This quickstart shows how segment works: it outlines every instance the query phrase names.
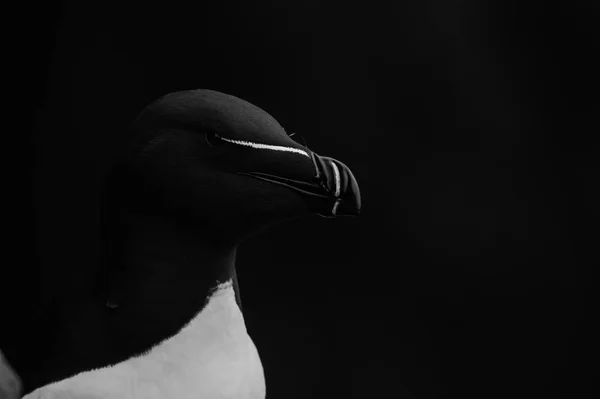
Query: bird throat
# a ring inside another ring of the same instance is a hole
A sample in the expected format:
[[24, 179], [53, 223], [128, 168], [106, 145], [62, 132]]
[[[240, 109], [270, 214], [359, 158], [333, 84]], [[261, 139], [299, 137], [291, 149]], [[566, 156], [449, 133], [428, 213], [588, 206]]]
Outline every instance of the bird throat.
[[[213, 299], [230, 307], [217, 306], [225, 320], [238, 321], [237, 331], [241, 331], [244, 326], [236, 279], [235, 264], [237, 249], [236, 245], [226, 245], [203, 234], [202, 229], [181, 228], [166, 220], [139, 219], [123, 226], [117, 233], [113, 232], [112, 250], [105, 260], [105, 273], [100, 289], [86, 297], [67, 301], [62, 305], [57, 341], [48, 357], [47, 365], [52, 365], [52, 371], [38, 382], [45, 384], [63, 380], [83, 371], [104, 369], [137, 358], [142, 358], [160, 343], [175, 337], [195, 319], [194, 325], [199, 328], [203, 325], [197, 320], [216, 320], [215, 316], [207, 319], [204, 315]], [[231, 314], [238, 314], [237, 318], [231, 318]]]
[[113, 240], [111, 255], [105, 265], [106, 303], [109, 308], [116, 308], [127, 304], [140, 307], [151, 306], [161, 303], [167, 306], [173, 306], [183, 310], [192, 304], [192, 311], [207, 298], [210, 292], [219, 284], [232, 279], [237, 304], [241, 310], [235, 267], [237, 244], [225, 242], [210, 235], [208, 228], [179, 226], [171, 220], [143, 217], [134, 218], [130, 217]]
[[241, 315], [241, 310], [235, 265], [237, 247], [232, 244], [225, 244], [210, 237], [200, 228], [182, 228], [168, 220], [135, 220], [120, 238], [119, 246], [109, 264], [106, 288], [103, 299], [107, 321], [112, 339], [110, 346], [120, 353], [135, 354], [145, 351], [157, 342], [175, 334], [207, 306], [209, 297], [220, 290], [221, 285], [229, 281], [229, 288], [234, 294], [234, 303]]

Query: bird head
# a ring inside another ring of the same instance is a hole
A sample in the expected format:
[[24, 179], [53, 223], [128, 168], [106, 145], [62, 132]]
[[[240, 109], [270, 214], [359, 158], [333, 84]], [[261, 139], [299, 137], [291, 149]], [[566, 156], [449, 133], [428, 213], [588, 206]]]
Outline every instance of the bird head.
[[209, 228], [215, 239], [230, 239], [241, 240], [274, 223], [312, 213], [327, 217], [358, 215], [361, 207], [360, 193], [356, 179], [345, 164], [332, 158], [321, 156], [293, 140], [273, 117], [255, 105], [234, 96], [210, 90], [188, 90], [168, 94], [147, 106], [133, 124], [133, 138], [124, 158], [118, 167], [117, 198], [125, 208], [138, 214], [166, 217], [191, 228], [200, 227]]

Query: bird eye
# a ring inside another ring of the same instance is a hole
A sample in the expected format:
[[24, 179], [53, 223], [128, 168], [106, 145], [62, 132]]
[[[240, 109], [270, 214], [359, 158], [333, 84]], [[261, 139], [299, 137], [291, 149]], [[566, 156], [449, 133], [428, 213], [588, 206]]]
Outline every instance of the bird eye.
[[213, 132], [208, 132], [205, 134], [205, 138], [210, 147], [214, 147], [218, 146], [222, 144], [223, 144], [223, 140], [221, 140], [219, 135]]

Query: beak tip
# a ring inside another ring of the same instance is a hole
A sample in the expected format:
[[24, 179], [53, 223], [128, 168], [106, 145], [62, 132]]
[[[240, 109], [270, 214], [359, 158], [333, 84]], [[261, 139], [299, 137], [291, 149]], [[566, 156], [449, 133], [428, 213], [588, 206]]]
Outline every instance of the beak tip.
[[338, 210], [338, 214], [342, 216], [359, 216], [360, 214], [362, 203], [360, 191], [358, 183], [356, 179], [350, 170], [346, 166], [345, 171], [347, 175], [346, 179], [349, 183], [349, 189], [345, 194], [345, 198], [339, 203]]
[[355, 217], [360, 215], [361, 208], [360, 201], [350, 200], [341, 201], [334, 213], [335, 216], [351, 216]]

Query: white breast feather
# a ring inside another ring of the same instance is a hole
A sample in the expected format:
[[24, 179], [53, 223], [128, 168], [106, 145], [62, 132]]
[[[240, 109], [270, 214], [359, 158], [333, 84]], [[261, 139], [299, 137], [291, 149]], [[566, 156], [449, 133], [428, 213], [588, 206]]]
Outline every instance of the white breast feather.
[[264, 373], [256, 347], [248, 335], [242, 314], [235, 301], [231, 280], [218, 286], [205, 308], [177, 334], [154, 347], [146, 354], [109, 367], [85, 372], [41, 388], [28, 395], [22, 399], [264, 399], [266, 395]]

